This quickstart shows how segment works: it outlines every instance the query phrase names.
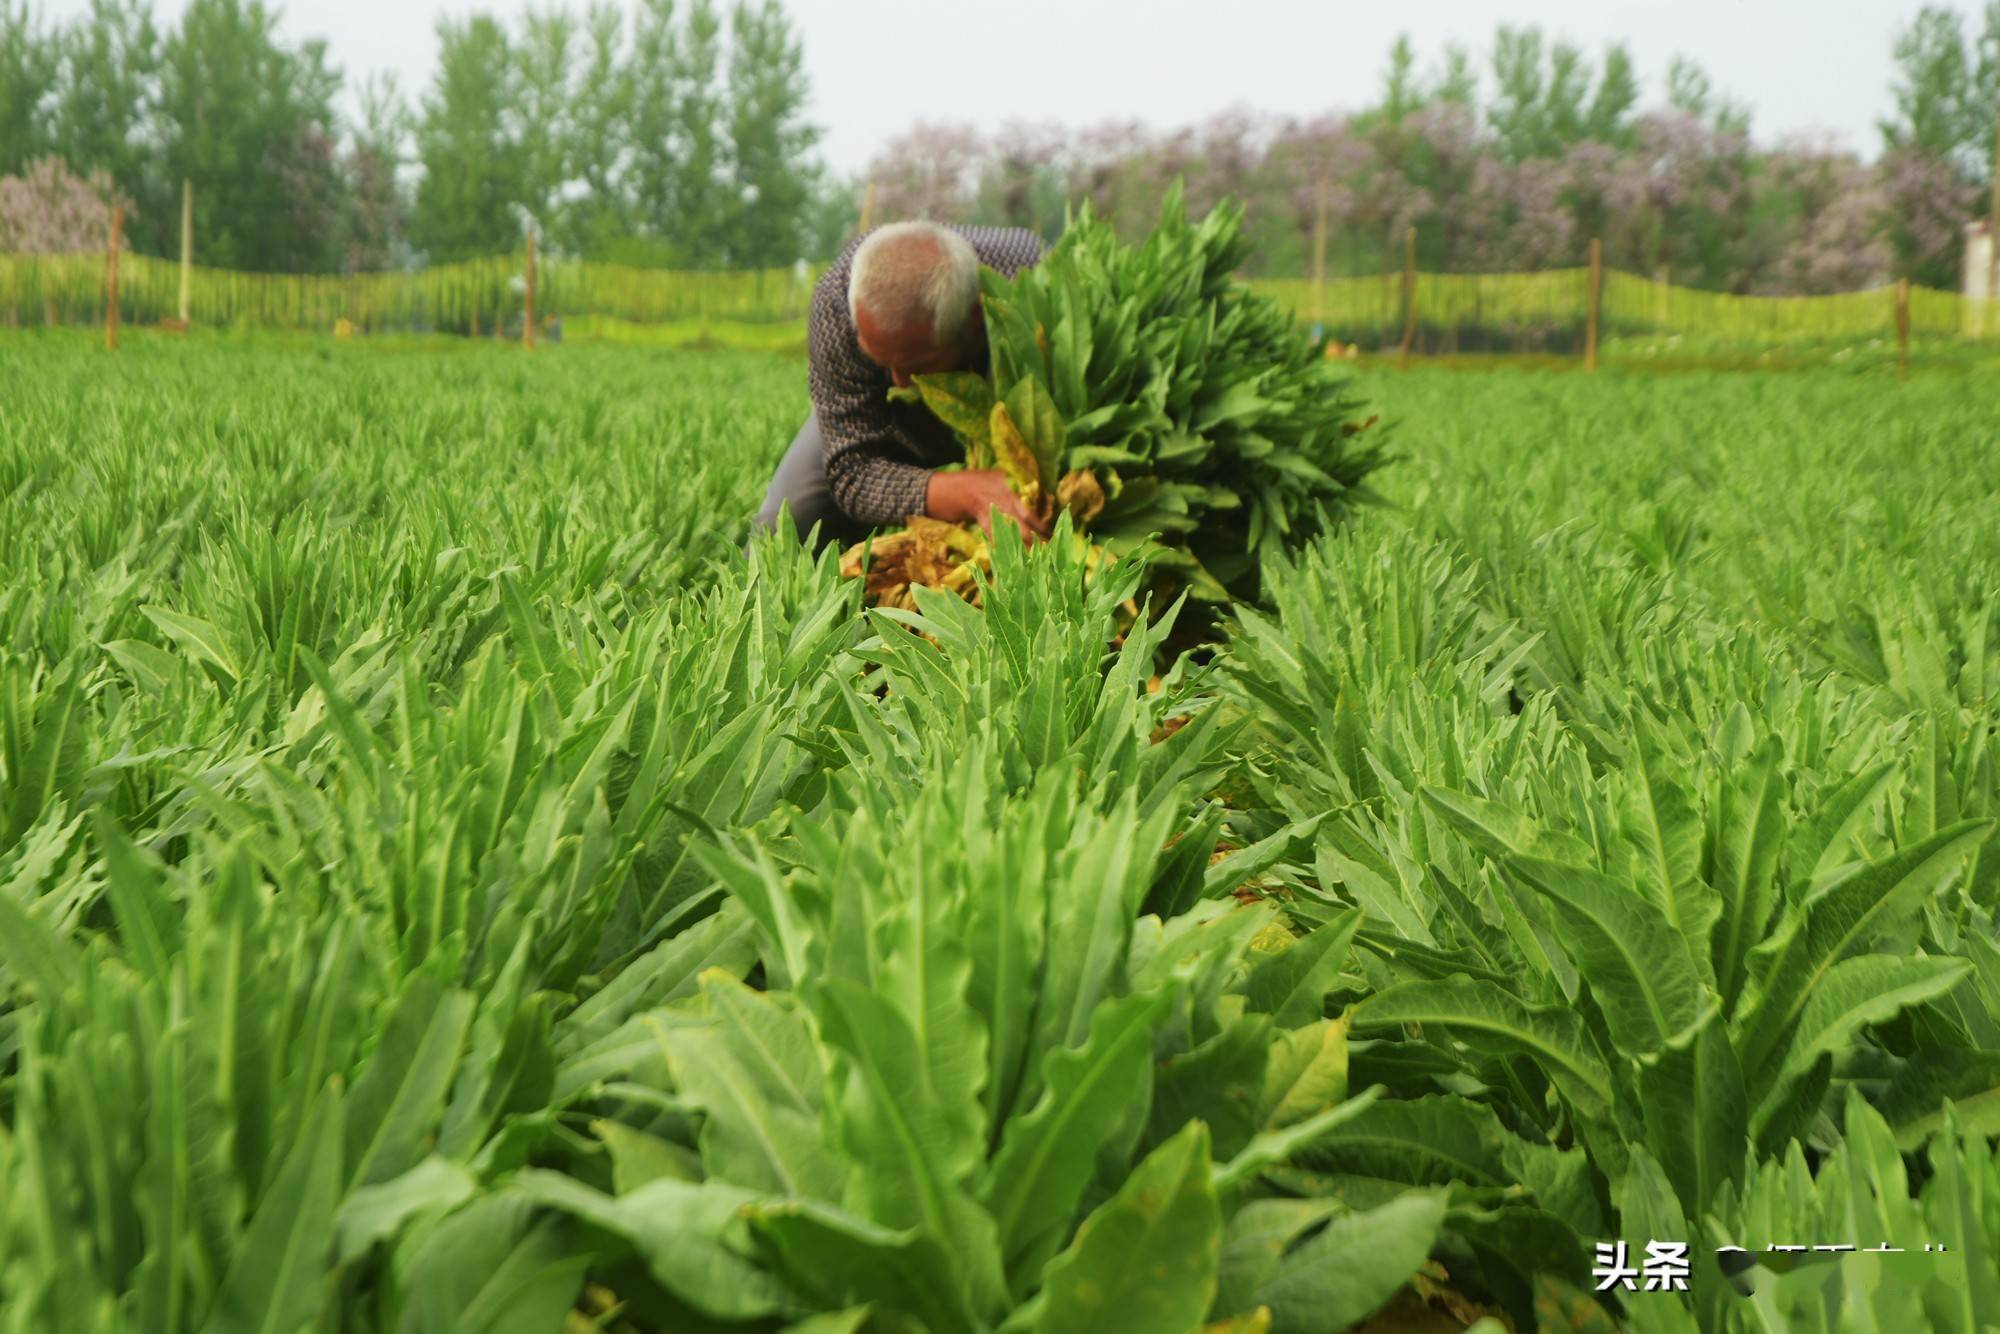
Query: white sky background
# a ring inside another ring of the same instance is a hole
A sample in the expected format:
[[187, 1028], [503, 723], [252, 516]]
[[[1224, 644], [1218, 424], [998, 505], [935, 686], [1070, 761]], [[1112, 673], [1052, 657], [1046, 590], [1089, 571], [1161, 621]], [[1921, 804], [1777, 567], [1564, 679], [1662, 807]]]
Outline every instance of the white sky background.
[[[1707, 69], [1719, 90], [1753, 107], [1753, 135], [1765, 144], [1793, 132], [1831, 132], [1847, 146], [1872, 157], [1879, 145], [1874, 122], [1889, 111], [1892, 34], [1915, 14], [1920, 0], [1516, 0], [1498, 5], [1471, 0], [1397, 0], [1393, 4], [1311, 0], [785, 0], [802, 39], [824, 159], [840, 174], [857, 173], [886, 141], [918, 119], [967, 121], [989, 131], [1014, 118], [1076, 127], [1110, 118], [1135, 118], [1161, 128], [1189, 123], [1236, 105], [1285, 114], [1356, 110], [1376, 95], [1392, 41], [1406, 31], [1429, 67], [1451, 40], [1471, 47], [1482, 70], [1498, 23], [1535, 24], [1596, 54], [1612, 39], [1627, 42], [1644, 81], [1643, 106], [1663, 100], [1665, 67], [1675, 54], [1688, 54]], [[435, 21], [483, 10], [508, 19], [546, 0], [275, 0], [289, 37], [323, 36], [352, 88], [371, 69], [394, 70], [412, 101], [429, 84], [436, 53]], [[85, 9], [87, 0], [42, 0], [45, 14], [66, 21]], [[187, 0], [155, 0], [159, 22], [174, 23]]]

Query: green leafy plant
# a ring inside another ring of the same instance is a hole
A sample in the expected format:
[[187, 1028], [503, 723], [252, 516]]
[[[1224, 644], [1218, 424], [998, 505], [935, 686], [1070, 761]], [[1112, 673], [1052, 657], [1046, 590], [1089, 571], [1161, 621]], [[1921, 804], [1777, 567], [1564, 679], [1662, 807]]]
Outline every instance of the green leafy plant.
[[1380, 445], [1362, 442], [1349, 378], [1282, 308], [1234, 278], [1245, 252], [1240, 206], [1225, 202], [1199, 223], [1189, 221], [1178, 185], [1163, 202], [1157, 227], [1138, 244], [1126, 244], [1085, 206], [1042, 261], [1011, 278], [983, 271], [982, 299], [991, 363], [991, 379], [969, 372], [917, 377], [915, 393], [965, 441], [969, 467], [1000, 467], [1029, 507], [1050, 514], [1060, 504], [1093, 542], [1119, 555], [1157, 537], [1167, 549], [1155, 562], [1175, 570], [1197, 597], [1220, 599], [1254, 592], [1257, 559], [1266, 548], [1305, 539], [1368, 495], [1363, 481], [1386, 460]]
[[[1028, 547], [1004, 528], [968, 578], [984, 605], [921, 586], [884, 608], [785, 532], [742, 546], [775, 449], [798, 425], [795, 364], [592, 348], [131, 338], [115, 359], [80, 338], [0, 333], [10, 392], [0, 399], [0, 1330], [521, 1330], [1314, 1329], [1551, 1320], [1584, 1329], [1983, 1328], [1995, 1321], [1994, 1141], [2000, 1122], [2000, 784], [1994, 716], [1999, 475], [1977, 378], [1913, 378], [1890, 412], [1866, 375], [1590, 377], [1416, 371], [1361, 384], [1411, 425], [1385, 503], [1299, 543], [1262, 542], [1256, 603], [1234, 602], [1212, 655], [1162, 666], [1195, 603], [1152, 593], [1150, 554], [1095, 559], [1034, 405], [1005, 403], [1063, 539]], [[1594, 1247], [1688, 1242], [1689, 1292], [1595, 1292]], [[1766, 1246], [1904, 1247], [1823, 1259]], [[1032, 367], [1073, 441], [1063, 386]]]
[[[1321, 1014], [1319, 998], [1341, 966], [1352, 921], [1295, 941], [1269, 908], [1208, 901], [1166, 921], [1140, 912], [1161, 874], [1176, 874], [1179, 860], [1162, 850], [1177, 813], [1172, 803], [1141, 817], [1135, 795], [1078, 804], [1063, 770], [1050, 769], [1017, 797], [991, 789], [991, 739], [976, 738], [954, 762], [926, 772], [917, 801], [866, 793], [830, 823], [795, 817], [777, 838], [727, 839], [703, 858], [761, 928], [768, 968], [795, 982], [795, 995], [760, 994], [725, 976], [706, 980], [701, 1003], [640, 1018], [665, 1052], [677, 1104], [699, 1113], [700, 1181], [676, 1184], [700, 1241], [760, 1273], [761, 1310], [741, 1309], [746, 1286], [723, 1266], [693, 1270], [676, 1260], [692, 1239], [649, 1222], [653, 1212], [622, 1196], [582, 1196], [572, 1183], [530, 1175], [521, 1188], [620, 1234], [667, 1292], [714, 1317], [859, 1306], [913, 1318], [930, 1330], [1089, 1328], [1115, 1318], [1124, 1328], [1176, 1330], [1266, 1304], [1310, 1258], [1259, 1264], [1249, 1273], [1225, 1257], [1224, 1234], [1265, 1170], [1357, 1114], [1368, 1100], [1347, 1098], [1342, 1029]], [[1355, 1311], [1363, 1316], [1408, 1277], [1386, 1269]], [[629, 1156], [632, 1128], [606, 1140], [615, 1162]]]

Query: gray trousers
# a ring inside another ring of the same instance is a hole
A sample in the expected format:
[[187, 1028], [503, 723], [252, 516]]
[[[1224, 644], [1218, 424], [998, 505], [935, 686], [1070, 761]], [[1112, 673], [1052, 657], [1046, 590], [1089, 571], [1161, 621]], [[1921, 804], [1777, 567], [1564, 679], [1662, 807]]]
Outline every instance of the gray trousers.
[[815, 524], [820, 528], [815, 550], [835, 541], [844, 546], [860, 540], [871, 530], [847, 516], [834, 501], [825, 471], [822, 438], [815, 413], [806, 421], [781, 460], [753, 525], [753, 533], [760, 535], [774, 530], [781, 510], [788, 509], [798, 537], [804, 541]]

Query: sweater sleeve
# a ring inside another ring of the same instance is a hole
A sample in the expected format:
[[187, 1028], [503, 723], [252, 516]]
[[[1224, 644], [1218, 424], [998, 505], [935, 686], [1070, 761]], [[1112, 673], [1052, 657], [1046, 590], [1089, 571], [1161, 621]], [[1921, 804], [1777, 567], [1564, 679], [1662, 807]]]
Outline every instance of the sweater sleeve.
[[[836, 505], [853, 520], [868, 525], [895, 525], [924, 512], [932, 469], [900, 458], [888, 397], [888, 374], [861, 352], [848, 308], [847, 286], [856, 239], [821, 278], [814, 291], [808, 318], [808, 389], [823, 441], [823, 460], [829, 488]], [[1045, 249], [1038, 235], [1022, 229], [962, 228], [984, 265], [1010, 277], [1039, 260]]]
[[887, 398], [888, 376], [861, 353], [846, 304], [846, 257], [823, 277], [815, 291], [809, 314], [808, 390], [823, 440], [825, 470], [833, 499], [842, 511], [857, 522], [872, 525], [898, 524], [924, 511], [931, 469], [888, 456], [894, 448], [892, 419]]

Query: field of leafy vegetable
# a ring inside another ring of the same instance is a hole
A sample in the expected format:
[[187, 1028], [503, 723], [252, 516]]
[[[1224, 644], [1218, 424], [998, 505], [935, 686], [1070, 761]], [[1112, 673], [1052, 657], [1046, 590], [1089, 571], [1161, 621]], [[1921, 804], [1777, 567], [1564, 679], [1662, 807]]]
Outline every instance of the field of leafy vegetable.
[[[1991, 841], [2000, 650], [2000, 453], [1980, 386], [1949, 377], [1365, 374], [1355, 388], [1395, 431], [1378, 505], [1271, 565], [1214, 653], [1161, 674], [1144, 621], [1107, 654], [1137, 563], [1083, 573], [1074, 548], [996, 543], [984, 608], [924, 593], [916, 613], [862, 610], [859, 583], [782, 542], [740, 551], [750, 511], [806, 404], [797, 360], [634, 349], [131, 340], [115, 360], [77, 339], [0, 340], [0, 1328], [9, 1331], [1153, 1331], [1458, 1327], [1972, 1330], [2000, 1323], [2000, 846]], [[1652, 1243], [1688, 1242], [1688, 1291], [1594, 1290], [1598, 1246], [1623, 1241], [1638, 1272]]]

